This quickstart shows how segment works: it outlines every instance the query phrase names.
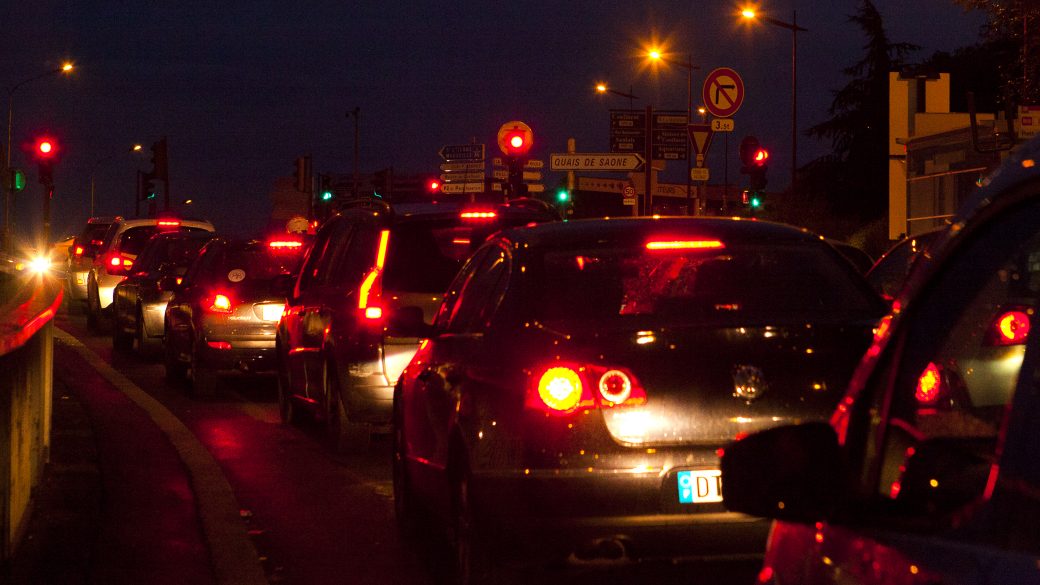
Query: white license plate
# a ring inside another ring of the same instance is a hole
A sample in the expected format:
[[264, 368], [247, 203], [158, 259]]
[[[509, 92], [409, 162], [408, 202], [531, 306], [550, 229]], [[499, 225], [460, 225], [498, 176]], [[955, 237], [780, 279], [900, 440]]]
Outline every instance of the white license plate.
[[265, 321], [278, 321], [283, 313], [284, 306], [280, 304], [266, 304], [261, 306], [261, 318]]
[[678, 499], [680, 504], [714, 503], [723, 501], [721, 486], [721, 470], [688, 470], [677, 472]]

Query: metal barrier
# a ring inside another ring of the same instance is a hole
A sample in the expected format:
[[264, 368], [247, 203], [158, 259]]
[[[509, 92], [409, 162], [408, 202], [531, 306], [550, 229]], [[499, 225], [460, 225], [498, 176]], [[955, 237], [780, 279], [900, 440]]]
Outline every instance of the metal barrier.
[[46, 269], [14, 258], [0, 257], [0, 564], [10, 559], [24, 536], [32, 508], [35, 489], [41, 480], [49, 455], [51, 427], [53, 369], [53, 318], [62, 300], [61, 280]]

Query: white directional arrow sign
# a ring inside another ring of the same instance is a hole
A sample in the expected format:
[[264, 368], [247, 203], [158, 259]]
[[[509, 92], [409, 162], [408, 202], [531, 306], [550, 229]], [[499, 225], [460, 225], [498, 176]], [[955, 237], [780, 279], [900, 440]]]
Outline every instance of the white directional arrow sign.
[[636, 153], [552, 153], [550, 157], [550, 166], [553, 171], [634, 171], [643, 167], [644, 159]]

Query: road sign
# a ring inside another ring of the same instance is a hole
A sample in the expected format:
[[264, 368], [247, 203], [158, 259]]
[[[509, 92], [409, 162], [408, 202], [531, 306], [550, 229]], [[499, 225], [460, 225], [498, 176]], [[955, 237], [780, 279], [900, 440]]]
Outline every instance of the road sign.
[[471, 182], [469, 183], [446, 183], [441, 186], [441, 192], [447, 194], [472, 193], [476, 193], [483, 192], [484, 188], [484, 182]]
[[695, 152], [698, 155], [696, 160], [702, 161], [710, 145], [713, 134], [711, 126], [706, 124], [690, 124], [688, 127], [689, 136]]
[[635, 153], [552, 153], [550, 157], [550, 169], [557, 171], [632, 171], [640, 169], [643, 165], [644, 161], [642, 157]]
[[714, 132], [732, 132], [735, 128], [735, 122], [730, 118], [716, 118], [711, 120], [711, 130]]
[[485, 157], [485, 144], [465, 144], [463, 145], [447, 145], [441, 148], [438, 152], [441, 157], [447, 161], [459, 160], [464, 161], [482, 161]]
[[443, 163], [439, 166], [441, 171], [450, 172], [484, 171], [484, 162], [455, 162], [453, 163]]
[[545, 188], [544, 184], [535, 183], [531, 183], [526, 185], [527, 189], [529, 193], [533, 193], [544, 192]]
[[688, 144], [686, 130], [689, 120], [687, 112], [675, 112], [665, 111], [663, 112], [654, 112], [652, 122], [653, 151], [652, 156], [654, 160], [684, 160], [687, 156]]
[[[686, 111], [653, 111], [651, 122], [651, 135], [653, 149], [651, 155], [654, 160], [678, 160], [687, 158], [687, 137], [684, 129], [689, 119]], [[610, 110], [610, 125], [611, 153], [637, 153], [641, 155], [645, 152], [646, 142], [646, 112], [641, 110]]]
[[644, 110], [623, 110], [611, 109], [610, 114], [610, 152], [622, 153], [633, 152], [642, 154], [645, 150], [646, 131], [645, 126], [646, 117]]
[[705, 80], [702, 91], [702, 99], [707, 110], [714, 116], [724, 118], [732, 116], [741, 106], [744, 96], [744, 84], [739, 75], [731, 68], [724, 67], [716, 69], [709, 73]]
[[701, 167], [696, 167], [691, 169], [690, 176], [691, 180], [696, 181], [709, 181], [709, 169]]
[[492, 172], [492, 178], [498, 180], [503, 180], [503, 181], [508, 179], [508, 171], [504, 169], [494, 169]]
[[544, 168], [545, 164], [543, 160], [537, 159], [533, 159], [525, 161], [524, 166], [525, 169], [540, 169]]
[[457, 173], [448, 173], [440, 175], [440, 180], [448, 182], [463, 182], [482, 181], [484, 178], [484, 172], [459, 172]]

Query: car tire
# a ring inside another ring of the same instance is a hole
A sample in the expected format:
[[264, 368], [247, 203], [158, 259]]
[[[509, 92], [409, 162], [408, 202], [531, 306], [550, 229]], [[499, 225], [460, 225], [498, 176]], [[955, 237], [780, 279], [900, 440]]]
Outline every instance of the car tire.
[[137, 351], [142, 358], [151, 359], [158, 355], [162, 345], [161, 339], [151, 338], [145, 333], [143, 312], [139, 307], [137, 314], [135, 332]]
[[94, 334], [99, 334], [103, 332], [101, 310], [100, 305], [99, 294], [96, 284], [91, 281], [88, 285], [87, 300], [87, 327], [90, 332]]
[[283, 424], [297, 426], [301, 424], [302, 420], [302, 414], [293, 397], [293, 392], [291, 382], [291, 376], [288, 365], [285, 360], [283, 355], [279, 360], [277, 382], [278, 386], [277, 390], [278, 394], [279, 412], [280, 419]]
[[333, 451], [337, 453], [359, 453], [367, 451], [371, 443], [372, 428], [368, 424], [351, 421], [335, 369], [334, 365], [326, 361], [324, 365], [322, 375], [326, 408], [325, 426], [327, 439]]
[[450, 581], [458, 585], [469, 585], [509, 583], [508, 575], [497, 566], [492, 557], [489, 542], [479, 530], [479, 523], [474, 511], [470, 497], [470, 475], [467, 469], [459, 469], [455, 476], [452, 488], [451, 517], [449, 529], [450, 547], [453, 554], [453, 572]]
[[168, 339], [164, 344], [164, 349], [163, 354], [166, 379], [170, 382], [176, 384], [182, 384], [186, 382], [188, 366], [179, 360], [178, 352], [174, 344]]
[[195, 398], [203, 398], [210, 397], [216, 394], [218, 382], [218, 375], [216, 370], [203, 364], [199, 361], [199, 357], [193, 346], [192, 351], [191, 372], [192, 382], [192, 393]]
[[422, 520], [420, 511], [407, 469], [406, 460], [403, 418], [400, 412], [398, 393], [395, 391], [392, 438], [393, 443], [392, 452], [392, 478], [395, 520], [400, 534], [406, 538], [415, 538], [421, 535], [425, 524]]

